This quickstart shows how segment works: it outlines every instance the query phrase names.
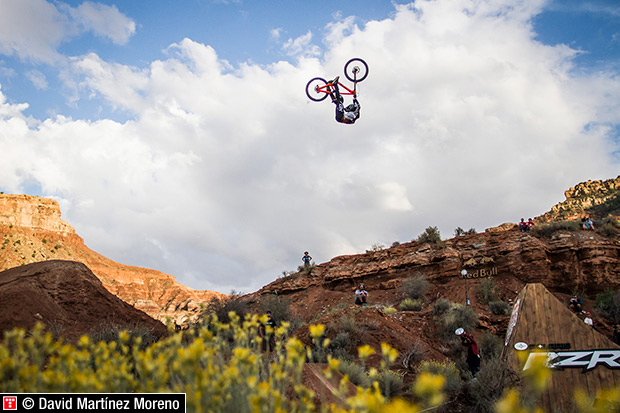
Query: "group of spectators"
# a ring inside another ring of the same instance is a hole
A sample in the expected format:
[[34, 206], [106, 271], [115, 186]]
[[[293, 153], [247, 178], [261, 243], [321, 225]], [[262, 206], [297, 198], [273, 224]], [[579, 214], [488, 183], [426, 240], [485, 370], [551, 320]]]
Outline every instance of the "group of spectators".
[[529, 218], [527, 222], [525, 222], [524, 218], [521, 218], [521, 222], [519, 224], [519, 228], [521, 232], [527, 232], [531, 229], [530, 228], [534, 226], [534, 223], [532, 218]]

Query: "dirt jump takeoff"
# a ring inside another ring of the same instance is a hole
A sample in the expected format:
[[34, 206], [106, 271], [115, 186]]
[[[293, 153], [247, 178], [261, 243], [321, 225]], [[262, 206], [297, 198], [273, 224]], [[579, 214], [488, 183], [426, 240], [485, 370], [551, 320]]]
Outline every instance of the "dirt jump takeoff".
[[[306, 90], [307, 96], [313, 101], [319, 102], [325, 100], [329, 94], [336, 107], [336, 121], [341, 123], [352, 124], [360, 117], [360, 112], [361, 106], [357, 99], [357, 83], [365, 80], [368, 74], [368, 66], [366, 62], [359, 58], [352, 58], [344, 66], [345, 77], [354, 84], [352, 89], [339, 82], [339, 76], [329, 82], [320, 77], [313, 78], [307, 83]], [[344, 102], [343, 95], [349, 95], [353, 96], [353, 103], [345, 107]]]

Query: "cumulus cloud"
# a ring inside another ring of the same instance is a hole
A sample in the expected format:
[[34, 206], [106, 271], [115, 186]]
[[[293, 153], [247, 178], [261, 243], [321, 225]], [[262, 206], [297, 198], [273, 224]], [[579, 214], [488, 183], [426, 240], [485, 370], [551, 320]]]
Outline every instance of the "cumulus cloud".
[[[0, 150], [8, 160], [0, 171], [0, 184], [5, 192], [20, 192], [33, 181], [63, 205], [63, 215], [93, 249], [121, 262], [162, 270], [194, 288], [253, 291], [301, 263], [301, 254], [307, 249], [318, 263], [341, 254], [360, 253], [376, 243], [405, 242], [417, 237], [427, 226], [438, 226], [445, 238], [458, 226], [479, 229], [543, 213], [563, 198], [563, 190], [583, 180], [616, 177], [619, 164], [612, 126], [619, 123], [620, 84], [615, 73], [575, 74], [573, 68], [574, 51], [564, 46], [545, 46], [536, 41], [530, 21], [540, 10], [542, 2], [501, 0], [417, 1], [412, 5], [396, 6], [393, 17], [360, 25], [346, 15], [326, 26], [320, 50], [309, 33], [285, 44], [285, 50], [296, 56], [295, 63], [229, 65], [212, 47], [187, 39], [170, 46], [163, 58], [141, 68], [108, 62], [93, 53], [70, 60], [75, 83], [108, 105], [132, 113], [131, 121], [75, 120], [61, 116], [35, 121], [24, 116], [25, 105], [9, 104], [0, 93]], [[304, 96], [303, 88], [310, 78], [342, 76], [343, 64], [352, 57], [363, 57], [370, 66], [369, 78], [360, 84], [361, 119], [354, 125], [336, 124], [330, 100], [315, 104]]]
[[70, 15], [74, 18], [76, 23], [85, 31], [91, 30], [95, 35], [110, 38], [115, 44], [125, 44], [136, 31], [135, 22], [126, 16], [119, 12], [116, 6], [110, 6], [98, 3], [93, 3], [87, 1], [75, 8], [69, 9]]
[[45, 0], [3, 0], [0, 4], [0, 53], [8, 55], [15, 54], [22, 59], [53, 64], [64, 61], [64, 57], [57, 52], [58, 48], [61, 44], [82, 33], [89, 30], [99, 36], [110, 38], [115, 43], [124, 44], [135, 31], [135, 23], [130, 19], [119, 12], [115, 6], [109, 6], [97, 3], [86, 2], [75, 8], [61, 2], [51, 3]]

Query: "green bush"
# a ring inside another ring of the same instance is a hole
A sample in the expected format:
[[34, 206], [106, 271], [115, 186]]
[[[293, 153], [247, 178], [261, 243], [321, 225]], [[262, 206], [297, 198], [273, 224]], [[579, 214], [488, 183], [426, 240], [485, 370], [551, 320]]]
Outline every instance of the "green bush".
[[455, 304], [450, 311], [443, 314], [440, 320], [442, 327], [441, 333], [443, 338], [455, 338], [454, 333], [457, 328], [463, 328], [467, 331], [473, 330], [478, 324], [479, 320], [476, 314], [470, 306], [464, 306], [459, 304]]
[[511, 310], [511, 308], [509, 304], [503, 301], [492, 301], [488, 303], [491, 310], [493, 314], [498, 315], [506, 315], [510, 314]]
[[364, 388], [368, 388], [372, 383], [370, 379], [366, 373], [365, 368], [360, 364], [358, 362], [346, 361], [341, 360], [338, 365], [339, 372], [344, 375], [347, 375], [352, 383], [356, 385]]
[[480, 413], [491, 413], [496, 411], [496, 403], [507, 389], [517, 385], [519, 378], [517, 374], [513, 371], [498, 357], [483, 357], [481, 363], [481, 368], [476, 375], [476, 380], [468, 380], [465, 385], [464, 393], [465, 393], [464, 401], [471, 408], [466, 410]]
[[413, 299], [417, 299], [422, 298], [429, 288], [429, 283], [425, 275], [417, 275], [408, 277], [402, 284], [401, 289], [404, 293], [405, 297]]
[[437, 300], [433, 306], [433, 315], [438, 316], [443, 314], [447, 311], [452, 307], [452, 303], [448, 300], [444, 298], [441, 298]]
[[223, 323], [229, 323], [231, 320], [229, 314], [231, 312], [235, 312], [241, 319], [249, 312], [249, 308], [246, 302], [241, 299], [242, 294], [233, 290], [228, 297], [215, 297], [210, 300], [202, 314], [202, 319], [209, 318], [206, 316], [213, 314], [217, 316], [219, 321]]
[[457, 227], [454, 232], [455, 237], [457, 237], [467, 235], [475, 234], [478, 232], [474, 229], [476, 228], [471, 228], [468, 230], [467, 231], [461, 228], [462, 227]]
[[460, 377], [460, 373], [455, 364], [455, 363], [448, 361], [422, 361], [416, 370], [418, 374], [423, 373], [427, 373], [444, 376], [445, 380], [444, 393], [449, 398], [455, 397], [461, 390], [463, 383]]
[[380, 390], [384, 397], [390, 399], [401, 391], [403, 387], [403, 377], [400, 375], [388, 369], [383, 369], [379, 374], [377, 378]]
[[429, 225], [423, 233], [418, 236], [417, 241], [421, 243], [428, 243], [432, 245], [443, 246], [443, 242], [441, 239], [440, 233], [437, 227], [430, 227]]
[[616, 291], [608, 289], [601, 293], [596, 296], [595, 301], [594, 308], [604, 317], [610, 320], [615, 323], [620, 323], [620, 291]]
[[406, 299], [402, 301], [399, 305], [399, 309], [403, 311], [419, 311], [423, 308], [423, 303], [421, 299], [416, 299], [406, 298]]
[[493, 301], [498, 301], [499, 291], [495, 281], [491, 278], [486, 278], [479, 281], [477, 288], [477, 294], [479, 299], [483, 304], [487, 304]]
[[504, 344], [501, 338], [491, 333], [485, 332], [482, 336], [478, 341], [479, 348], [482, 359], [487, 359], [496, 357], [500, 356], [504, 346]]
[[276, 322], [279, 323], [283, 321], [292, 321], [293, 317], [290, 308], [290, 299], [287, 297], [280, 296], [272, 294], [261, 296], [260, 306], [261, 314], [263, 314], [267, 311], [271, 311], [273, 317]]
[[532, 227], [531, 232], [533, 235], [541, 237], [550, 237], [556, 232], [561, 230], [574, 231], [578, 231], [581, 229], [581, 225], [579, 221], [555, 221], [548, 223], [539, 224]]
[[617, 237], [620, 233], [620, 226], [617, 219], [611, 216], [609, 216], [598, 222], [595, 223], [595, 227], [600, 234], [607, 237], [613, 237], [611, 238]]

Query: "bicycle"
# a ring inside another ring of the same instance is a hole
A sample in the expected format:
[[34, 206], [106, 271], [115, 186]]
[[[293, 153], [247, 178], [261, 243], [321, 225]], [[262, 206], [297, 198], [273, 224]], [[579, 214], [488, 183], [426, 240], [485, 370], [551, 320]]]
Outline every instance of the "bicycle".
[[[359, 58], [352, 58], [345, 64], [344, 69], [345, 76], [349, 81], [353, 82], [353, 89], [350, 88], [338, 81], [338, 84], [340, 95], [352, 95], [355, 99], [357, 96], [357, 83], [365, 80], [368, 75], [368, 66], [366, 62]], [[313, 101], [318, 102], [325, 100], [335, 88], [335, 85], [320, 77], [315, 77], [308, 82], [306, 86], [306, 93], [309, 99]]]

